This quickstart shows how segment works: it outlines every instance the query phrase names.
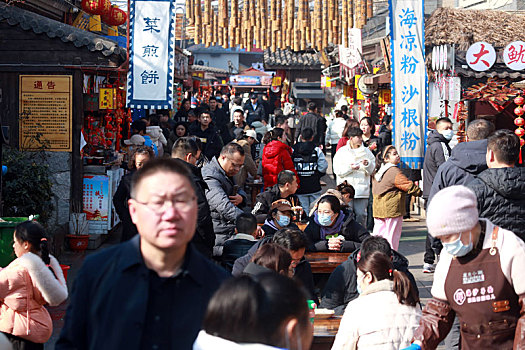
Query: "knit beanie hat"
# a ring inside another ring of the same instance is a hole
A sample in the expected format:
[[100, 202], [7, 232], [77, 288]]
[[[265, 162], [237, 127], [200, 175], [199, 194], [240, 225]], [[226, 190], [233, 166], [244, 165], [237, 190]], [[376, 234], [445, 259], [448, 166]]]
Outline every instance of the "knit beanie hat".
[[433, 197], [427, 209], [427, 219], [426, 219], [428, 231], [433, 237], [437, 237], [457, 233], [465, 232], [473, 228], [479, 220], [477, 205], [477, 199], [475, 193], [465, 186], [458, 185], [448, 187], [441, 190]]

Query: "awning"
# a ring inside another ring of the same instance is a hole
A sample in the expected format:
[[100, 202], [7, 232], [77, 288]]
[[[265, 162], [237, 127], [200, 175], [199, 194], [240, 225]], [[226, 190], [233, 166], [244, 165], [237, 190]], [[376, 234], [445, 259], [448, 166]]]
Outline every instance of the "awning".
[[322, 88], [320, 83], [298, 83], [294, 82], [292, 85], [292, 95], [297, 98], [306, 99], [325, 99], [325, 94]]

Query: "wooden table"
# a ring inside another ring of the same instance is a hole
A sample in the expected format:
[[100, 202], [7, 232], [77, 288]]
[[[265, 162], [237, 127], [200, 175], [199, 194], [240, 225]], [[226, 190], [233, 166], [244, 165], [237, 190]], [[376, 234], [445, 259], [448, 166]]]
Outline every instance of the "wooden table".
[[328, 319], [324, 318], [323, 319], [316, 317], [314, 319], [314, 336], [311, 348], [311, 350], [320, 350], [331, 349], [337, 333], [342, 316], [334, 316]]
[[348, 259], [348, 256], [352, 253], [328, 252], [306, 252], [305, 257], [310, 263], [312, 270], [313, 274], [327, 274], [332, 272], [335, 268]]
[[261, 180], [261, 182], [246, 182], [245, 185], [251, 189], [251, 199], [252, 205], [255, 205], [255, 200], [258, 193], [260, 193], [263, 188], [264, 185]]

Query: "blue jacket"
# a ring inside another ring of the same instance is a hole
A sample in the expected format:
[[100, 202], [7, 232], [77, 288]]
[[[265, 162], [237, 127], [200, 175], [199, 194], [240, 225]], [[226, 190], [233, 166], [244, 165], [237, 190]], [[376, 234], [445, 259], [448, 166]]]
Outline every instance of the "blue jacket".
[[[147, 311], [149, 287], [149, 270], [145, 265], [139, 249], [139, 235], [130, 240], [87, 257], [76, 278], [71, 295], [70, 303], [66, 313], [64, 327], [54, 349], [122, 349], [131, 350], [140, 348], [143, 332]], [[177, 314], [171, 327], [172, 331], [166, 336], [175, 349], [191, 349], [199, 331], [210, 298], [224, 280], [230, 275], [224, 270], [205, 258], [190, 244], [187, 251], [182, 274], [179, 278], [178, 293], [173, 296], [171, 307]]]

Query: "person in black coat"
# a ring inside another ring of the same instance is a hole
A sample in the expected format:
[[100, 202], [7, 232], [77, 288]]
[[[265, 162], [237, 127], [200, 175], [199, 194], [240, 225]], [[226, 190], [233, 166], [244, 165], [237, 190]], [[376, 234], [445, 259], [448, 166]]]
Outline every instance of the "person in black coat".
[[328, 280], [322, 293], [322, 298], [320, 308], [334, 309], [336, 315], [343, 315], [348, 303], [359, 296], [357, 289], [357, 272], [356, 268], [358, 260], [366, 255], [375, 251], [379, 251], [392, 257], [393, 266], [397, 270], [405, 273], [409, 278], [416, 291], [418, 291], [415, 279], [408, 269], [409, 263], [406, 257], [396, 251], [391, 249], [390, 245], [385, 238], [378, 236], [371, 236], [363, 241], [361, 248], [353, 252], [346, 261], [341, 264], [333, 271]]
[[146, 162], [154, 157], [153, 151], [150, 147], [144, 146], [138, 146], [133, 149], [127, 166], [130, 168], [131, 172], [123, 176], [113, 197], [113, 203], [115, 210], [121, 221], [122, 229], [121, 242], [127, 241], [137, 234], [137, 229], [131, 219], [128, 207], [128, 200], [130, 199], [131, 183], [132, 177], [136, 170], [140, 169]]
[[265, 116], [265, 112], [264, 107], [262, 103], [258, 102], [257, 95], [251, 93], [250, 100], [245, 103], [243, 109], [246, 115], [246, 119], [247, 123], [251, 126], [254, 121], [268, 122]]
[[224, 145], [232, 141], [233, 139], [230, 134], [228, 127], [229, 120], [226, 114], [218, 105], [217, 99], [221, 99], [219, 97], [215, 98], [210, 98], [209, 103], [209, 107], [213, 121], [220, 135]]
[[266, 237], [261, 239], [249, 250], [247, 254], [237, 259], [234, 263], [232, 271], [232, 276], [240, 276], [253, 257], [258, 248], [263, 245], [270, 242], [278, 244], [287, 249], [292, 257], [292, 262], [291, 266], [294, 272], [293, 275], [294, 279], [300, 281], [305, 289], [309, 292], [310, 299], [317, 300], [311, 267], [310, 263], [305, 259], [304, 255], [307, 244], [306, 236], [298, 229], [285, 228], [276, 232], [272, 238]]
[[232, 270], [235, 260], [247, 254], [250, 248], [257, 242], [257, 238], [259, 235], [259, 230], [257, 225], [257, 221], [254, 215], [249, 213], [242, 213], [237, 217], [236, 222], [235, 235], [233, 236], [224, 243], [222, 256], [221, 257], [222, 264], [228, 271]]
[[199, 117], [197, 123], [193, 123], [189, 125], [189, 135], [195, 136], [201, 139], [203, 147], [202, 153], [206, 156], [207, 159], [211, 159], [215, 156], [218, 157], [220, 153], [223, 146], [223, 143], [218, 131], [215, 127], [211, 116], [210, 112], [206, 110], [200, 111]]
[[191, 173], [191, 179], [197, 196], [198, 212], [196, 232], [192, 240], [192, 242], [200, 252], [208, 258], [212, 258], [213, 249], [215, 242], [215, 233], [213, 229], [213, 223], [211, 217], [210, 208], [204, 192], [208, 189], [207, 183], [202, 179], [201, 169], [195, 165], [200, 154], [196, 141], [191, 137], [180, 137], [175, 143], [172, 149], [171, 157], [176, 159], [187, 167], [188, 167]]
[[359, 248], [364, 239], [370, 236], [369, 232], [354, 219], [352, 215], [346, 214], [342, 209], [339, 199], [332, 195], [321, 196], [314, 214], [310, 217], [309, 222], [304, 232], [308, 240], [308, 251], [324, 251], [347, 252], [352, 252]]
[[314, 132], [313, 141], [316, 146], [324, 147], [325, 143], [325, 137], [327, 126], [326, 119], [318, 114], [317, 113], [317, 105], [313, 102], [309, 102], [307, 106], [308, 113], [300, 118], [298, 126], [295, 134], [297, 134], [297, 141], [300, 141], [300, 137], [302, 133], [302, 130], [308, 127], [315, 131]]

